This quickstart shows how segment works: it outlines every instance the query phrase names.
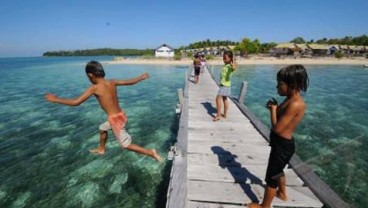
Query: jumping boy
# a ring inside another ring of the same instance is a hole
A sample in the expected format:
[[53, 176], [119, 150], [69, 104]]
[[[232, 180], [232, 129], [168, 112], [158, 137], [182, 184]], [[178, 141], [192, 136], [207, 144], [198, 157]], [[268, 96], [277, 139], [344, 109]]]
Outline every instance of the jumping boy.
[[147, 155], [158, 161], [162, 160], [155, 149], [147, 149], [131, 143], [131, 137], [125, 129], [125, 125], [127, 121], [127, 117], [123, 110], [119, 106], [117, 94], [117, 86], [128, 85], [132, 85], [149, 78], [149, 74], [145, 73], [135, 78], [127, 80], [108, 80], [104, 79], [105, 73], [101, 64], [96, 61], [91, 61], [85, 66], [86, 73], [92, 85], [85, 90], [78, 98], [72, 99], [67, 99], [61, 98], [49, 93], [44, 96], [47, 101], [72, 106], [77, 106], [87, 100], [90, 96], [95, 95], [101, 107], [107, 114], [108, 121], [100, 125], [100, 144], [98, 148], [90, 150], [91, 153], [104, 154], [105, 150], [105, 146], [107, 139], [107, 131], [111, 129], [122, 148], [142, 154]]
[[278, 106], [276, 99], [269, 100], [266, 105], [270, 112], [271, 123], [272, 127], [270, 135], [270, 144], [271, 148], [265, 180], [267, 185], [265, 190], [263, 202], [259, 204], [254, 203], [248, 204], [248, 207], [254, 208], [255, 207], [269, 208], [275, 196], [285, 201], [287, 200], [286, 189], [286, 181], [283, 170], [288, 163], [295, 151], [295, 142], [292, 135], [303, 118], [306, 109], [306, 105], [299, 91], [307, 92], [309, 81], [307, 73], [303, 65], [290, 65], [280, 70], [277, 75], [277, 88], [279, 96], [286, 96], [286, 99]]

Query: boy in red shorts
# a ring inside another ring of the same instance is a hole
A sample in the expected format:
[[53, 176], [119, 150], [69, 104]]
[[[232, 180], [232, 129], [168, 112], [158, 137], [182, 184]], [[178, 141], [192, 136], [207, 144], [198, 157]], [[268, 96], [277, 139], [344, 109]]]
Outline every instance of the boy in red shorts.
[[127, 117], [123, 110], [119, 106], [117, 94], [117, 86], [132, 85], [149, 78], [149, 74], [145, 73], [138, 77], [128, 80], [108, 80], [104, 79], [105, 73], [101, 64], [96, 61], [92, 61], [86, 64], [86, 73], [92, 85], [88, 88], [78, 98], [72, 99], [63, 99], [49, 93], [44, 96], [47, 101], [72, 106], [77, 106], [87, 100], [90, 96], [94, 95], [97, 99], [101, 107], [107, 114], [108, 121], [100, 125], [100, 144], [98, 148], [90, 150], [91, 153], [104, 154], [105, 150], [105, 146], [107, 139], [107, 131], [111, 129], [122, 148], [142, 154], [147, 155], [158, 161], [162, 160], [155, 149], [146, 149], [138, 145], [131, 143], [131, 138], [125, 129], [125, 125], [127, 121]]

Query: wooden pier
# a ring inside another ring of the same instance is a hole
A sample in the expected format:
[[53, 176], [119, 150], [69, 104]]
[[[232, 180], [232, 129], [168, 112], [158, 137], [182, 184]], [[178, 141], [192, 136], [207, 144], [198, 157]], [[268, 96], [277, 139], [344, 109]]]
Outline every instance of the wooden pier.
[[[166, 208], [235, 208], [245, 207], [247, 203], [262, 201], [265, 184], [264, 180], [270, 148], [268, 142], [269, 129], [262, 124], [246, 107], [235, 99], [229, 99], [229, 107], [227, 118], [213, 123], [213, 117], [216, 113], [215, 98], [218, 90], [218, 86], [207, 70], [200, 75], [200, 82], [196, 85], [188, 80], [181, 98], [181, 111], [177, 143], [173, 149], [173, 164], [168, 192]], [[348, 207], [348, 205], [344, 202], [295, 155], [290, 164], [291, 168], [285, 169], [288, 199], [286, 202], [275, 198], [273, 202], [273, 207], [321, 207], [325, 204], [331, 207]], [[243, 101], [247, 83], [243, 83], [243, 89], [238, 99]], [[310, 186], [316, 186], [312, 191]], [[314, 184], [316, 180], [318, 185]]]

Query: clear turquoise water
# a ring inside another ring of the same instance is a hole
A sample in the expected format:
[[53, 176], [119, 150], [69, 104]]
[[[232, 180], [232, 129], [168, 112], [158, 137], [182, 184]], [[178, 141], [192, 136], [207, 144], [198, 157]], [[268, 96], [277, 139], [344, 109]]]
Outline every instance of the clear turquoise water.
[[[316, 173], [345, 200], [356, 207], [365, 207], [368, 203], [367, 195], [368, 191], [368, 97], [368, 70], [360, 66], [306, 66], [310, 80], [310, 85], [307, 92], [304, 96], [308, 107], [305, 117], [295, 135], [297, 147], [296, 153], [313, 168]], [[280, 103], [284, 98], [277, 96], [276, 85], [276, 75], [281, 66], [256, 65], [258, 66], [241, 66], [232, 78], [232, 92], [235, 97], [239, 95], [242, 80], [248, 81], [248, 88], [245, 103], [253, 113], [270, 127], [269, 113], [265, 106], [266, 102], [272, 97], [276, 97]], [[214, 67], [215, 76], [219, 77], [220, 67]]]
[[[88, 150], [98, 145], [98, 127], [106, 118], [94, 97], [79, 107], [69, 107], [45, 102], [43, 97], [46, 92], [51, 92], [63, 97], [76, 97], [90, 84], [84, 73], [84, 64], [91, 59], [102, 61], [111, 59], [111, 57], [74, 57], [72, 58], [22, 58], [0, 59], [0, 192], [0, 207], [162, 207], [165, 200], [170, 163], [158, 164], [151, 159], [134, 153], [121, 150], [111, 134], [107, 145], [108, 149], [104, 156], [91, 155]], [[368, 117], [368, 71], [358, 66], [307, 66], [310, 79], [310, 87], [305, 95], [308, 109], [305, 117], [295, 136], [297, 144], [297, 154], [304, 160], [345, 200], [357, 207], [364, 207], [368, 202], [365, 196], [368, 191], [367, 178], [368, 164]], [[178, 119], [174, 112], [177, 101], [176, 88], [183, 88], [185, 70], [170, 66], [104, 65], [108, 78], [131, 78], [147, 71], [152, 75], [150, 79], [133, 86], [119, 88], [120, 104], [128, 114], [129, 120], [127, 127], [135, 143], [150, 148], [157, 148], [162, 155], [166, 156], [169, 145], [173, 143], [176, 137]], [[249, 82], [245, 103], [265, 124], [269, 125], [268, 111], [264, 107], [266, 101], [271, 97], [282, 98], [277, 96], [275, 76], [280, 66], [242, 66], [233, 76], [232, 93], [237, 97], [242, 80]], [[220, 67], [215, 67], [215, 75], [219, 75]]]
[[[111, 60], [111, 57], [83, 57], [79, 58], [22, 58], [0, 59], [0, 190], [0, 207], [164, 207], [170, 163], [166, 162], [159, 164], [152, 159], [121, 149], [112, 134], [110, 134], [105, 155], [101, 156], [90, 154], [88, 150], [97, 146], [99, 141], [98, 126], [107, 119], [93, 96], [79, 107], [70, 107], [45, 102], [43, 97], [46, 92], [52, 92], [59, 96], [69, 98], [78, 96], [90, 84], [84, 72], [85, 63], [92, 59], [100, 61]], [[156, 148], [161, 155], [166, 157], [168, 148], [174, 141], [176, 137], [178, 119], [175, 113], [175, 108], [177, 101], [177, 88], [183, 88], [185, 69], [180, 69], [170, 66], [105, 65], [106, 78], [115, 78], [128, 79], [139, 75], [144, 72], [150, 73], [151, 78], [136, 85], [119, 88], [120, 105], [124, 108], [129, 118], [127, 128], [135, 143], [148, 148]]]

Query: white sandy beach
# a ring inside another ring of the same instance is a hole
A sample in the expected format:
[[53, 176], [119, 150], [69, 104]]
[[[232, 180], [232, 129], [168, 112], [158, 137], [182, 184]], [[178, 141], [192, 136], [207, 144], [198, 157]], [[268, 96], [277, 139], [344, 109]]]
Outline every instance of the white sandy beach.
[[[368, 65], [368, 59], [362, 57], [344, 58], [340, 59], [327, 57], [325, 58], [284, 58], [282, 59], [274, 57], [268, 57], [255, 56], [247, 58], [238, 58], [237, 61], [238, 65], [287, 65], [292, 64], [315, 65]], [[110, 64], [131, 64], [162, 65], [191, 65], [193, 61], [189, 58], [185, 58], [181, 60], [168, 59], [156, 58], [149, 59], [137, 58], [130, 58], [126, 59], [122, 58], [117, 58], [116, 60], [104, 62]], [[208, 60], [207, 63], [211, 65], [222, 65], [223, 63], [222, 58], [219, 57], [212, 60]]]

